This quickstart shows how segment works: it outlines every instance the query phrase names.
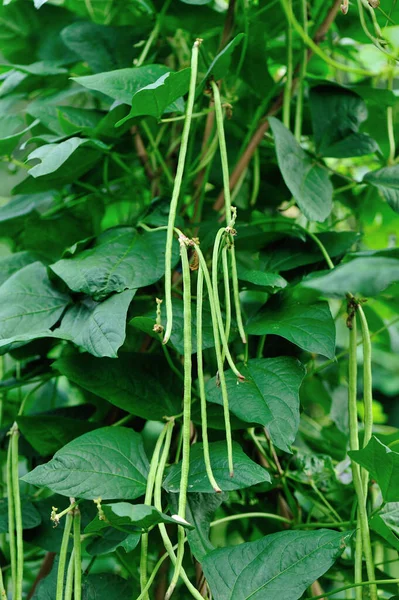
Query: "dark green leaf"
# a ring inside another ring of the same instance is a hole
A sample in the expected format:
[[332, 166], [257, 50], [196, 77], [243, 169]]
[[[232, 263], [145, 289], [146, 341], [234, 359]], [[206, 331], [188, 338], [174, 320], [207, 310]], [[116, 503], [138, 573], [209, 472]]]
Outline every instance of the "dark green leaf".
[[66, 334], [70, 340], [96, 357], [107, 357], [116, 358], [118, 350], [125, 340], [126, 320], [127, 312], [136, 290], [128, 290], [123, 292], [114, 294], [102, 302], [96, 302], [90, 298], [86, 298], [69, 308], [62, 320], [61, 326], [54, 333]]
[[360, 294], [367, 297], [377, 295], [391, 284], [399, 280], [399, 258], [372, 257], [358, 258], [344, 264], [340, 265], [333, 270], [323, 275], [312, 277], [302, 281], [301, 286], [305, 288], [316, 290], [324, 296], [334, 298], [344, 298], [349, 291], [353, 294]]
[[[162, 231], [141, 234], [135, 229], [128, 227], [121, 227], [106, 231], [98, 237], [93, 248], [82, 251], [71, 258], [63, 259], [52, 265], [52, 269], [74, 292], [82, 292], [91, 296], [96, 300], [102, 300], [114, 292], [121, 292], [127, 289], [134, 289], [151, 285], [162, 277], [164, 270], [166, 233]], [[173, 259], [175, 263], [178, 257], [177, 244], [175, 242]]]
[[399, 212], [399, 165], [395, 165], [387, 167], [374, 171], [370, 171], [363, 177], [363, 181], [372, 185], [379, 189], [388, 203], [395, 212]]
[[368, 134], [358, 133], [360, 125], [368, 118], [367, 109], [363, 100], [355, 93], [349, 89], [333, 85], [323, 85], [312, 88], [309, 96], [310, 100], [312, 120], [317, 150], [322, 156], [339, 158], [360, 156], [373, 153], [378, 150], [378, 145]]
[[266, 536], [256, 541], [216, 550], [210, 553], [203, 559], [202, 566], [213, 595], [217, 598], [225, 600], [260, 600], [279, 598], [281, 600], [298, 600], [309, 586], [330, 568], [343, 551], [349, 535], [322, 529], [314, 532], [303, 532], [287, 531]]
[[8, 255], [4, 257], [0, 258], [0, 286], [12, 275], [26, 266], [33, 263], [38, 261], [39, 257], [33, 253], [26, 251], [23, 251]]
[[[238, 366], [246, 381], [237, 382], [237, 377], [230, 371], [226, 371], [226, 380], [228, 388], [230, 410], [241, 419], [250, 423], [256, 423], [266, 427], [274, 444], [279, 448], [286, 451], [290, 451], [290, 447], [294, 440], [299, 426], [299, 389], [305, 374], [305, 369], [297, 360], [287, 357], [266, 359], [250, 359], [247, 364]], [[216, 378], [212, 378], [207, 385], [207, 400], [223, 405], [220, 388], [216, 385]]]
[[253, 285], [257, 288], [262, 288], [269, 292], [273, 293], [274, 292], [284, 288], [287, 286], [287, 281], [282, 277], [276, 273], [265, 272], [260, 270], [252, 269], [238, 268], [238, 276], [240, 280]]
[[351, 451], [349, 454], [353, 460], [369, 471], [370, 475], [379, 485], [385, 502], [395, 502], [399, 501], [399, 453], [395, 452], [381, 442], [374, 436], [373, 436], [365, 448], [357, 451]]
[[21, 116], [9, 114], [0, 116], [0, 155], [5, 156], [11, 155], [22, 136], [38, 123], [38, 121], [33, 121], [27, 128], [25, 125], [25, 121]]
[[205, 77], [205, 81], [212, 77], [216, 81], [223, 78], [227, 73], [229, 69], [231, 63], [232, 57], [233, 52], [238, 45], [242, 42], [245, 36], [243, 33], [240, 33], [234, 37], [213, 60], [207, 72]]
[[95, 556], [114, 552], [117, 548], [123, 548], [126, 552], [130, 552], [139, 544], [141, 537], [141, 532], [135, 532], [128, 534], [129, 533], [119, 531], [112, 527], [108, 527], [100, 531], [91, 540], [88, 544], [86, 549], [89, 555]]
[[190, 69], [185, 69], [176, 73], [169, 72], [164, 74], [154, 82], [138, 90], [133, 96], [131, 103], [132, 107], [130, 113], [116, 124], [118, 126], [135, 117], [145, 115], [151, 116], [159, 119], [165, 111], [167, 107], [170, 107], [170, 111], [180, 110], [184, 107], [176, 102], [179, 98], [187, 93], [189, 87], [190, 77]]
[[54, 367], [62, 374], [75, 383], [132, 414], [149, 419], [161, 419], [166, 415], [171, 416], [180, 413], [182, 397], [181, 383], [176, 376], [172, 375], [165, 360], [158, 356], [155, 361], [151, 354], [122, 354], [118, 360], [107, 358], [95, 358], [88, 354], [74, 354], [61, 357], [54, 363]]
[[28, 160], [39, 159], [40, 163], [29, 169], [29, 173], [35, 178], [51, 174], [59, 170], [64, 164], [75, 152], [79, 148], [83, 145], [88, 145], [93, 148], [103, 150], [107, 148], [103, 143], [98, 141], [76, 137], [73, 137], [57, 144], [47, 144], [38, 148], [29, 154]]
[[110, 598], [118, 598], [123, 599], [132, 597], [131, 582], [117, 575], [103, 573], [105, 574], [92, 574], [82, 578], [82, 600], [110, 600]]
[[[41, 516], [35, 507], [35, 506], [28, 498], [22, 497], [21, 500], [23, 529], [32, 529], [38, 526], [41, 522]], [[9, 529], [8, 520], [8, 498], [0, 498], [0, 534], [8, 533]]]
[[304, 151], [287, 128], [276, 118], [270, 116], [269, 120], [275, 139], [278, 164], [285, 183], [294, 197], [300, 209], [308, 219], [323, 222], [329, 215], [332, 208], [332, 196], [333, 188], [329, 178], [328, 172]]
[[[228, 463], [226, 442], [215, 442], [209, 444], [210, 456], [213, 472], [216, 480], [220, 487], [224, 491], [228, 491], [245, 488], [263, 482], [271, 482], [270, 476], [267, 470], [252, 461], [243, 451], [238, 443], [233, 442], [234, 477], [230, 477]], [[198, 443], [191, 447], [190, 458], [190, 468], [188, 484], [188, 492], [198, 492], [215, 493], [207, 477], [203, 455], [203, 443]], [[180, 487], [181, 463], [171, 466], [163, 485], [168, 492], [178, 492]]]
[[269, 300], [265, 307], [255, 317], [251, 319], [247, 327], [248, 333], [254, 335], [263, 335], [272, 334], [282, 336], [306, 351], [321, 354], [329, 358], [333, 358], [335, 354], [335, 325], [327, 302], [318, 302], [310, 304], [301, 302], [290, 295], [279, 296]]
[[145, 491], [149, 465], [145, 454], [141, 436], [132, 430], [120, 427], [106, 427], [85, 434], [66, 445], [54, 455], [53, 459], [47, 463], [39, 466], [22, 478], [25, 482], [38, 486], [45, 486], [55, 493], [70, 497], [93, 499], [99, 497], [103, 499], [133, 499], [142, 495]]
[[51, 415], [37, 415], [32, 416], [20, 416], [17, 420], [20, 431], [36, 451], [42, 456], [48, 456], [53, 454], [65, 445], [74, 439], [96, 428], [96, 424], [87, 421]]

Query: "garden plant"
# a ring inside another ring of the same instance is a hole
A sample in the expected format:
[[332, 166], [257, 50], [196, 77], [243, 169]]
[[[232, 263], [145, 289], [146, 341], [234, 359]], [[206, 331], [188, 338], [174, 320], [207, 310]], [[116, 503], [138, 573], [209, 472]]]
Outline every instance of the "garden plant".
[[399, 3], [392, 0], [0, 0], [0, 433], [0, 600], [246, 600], [399, 599], [399, 199], [398, 117]]

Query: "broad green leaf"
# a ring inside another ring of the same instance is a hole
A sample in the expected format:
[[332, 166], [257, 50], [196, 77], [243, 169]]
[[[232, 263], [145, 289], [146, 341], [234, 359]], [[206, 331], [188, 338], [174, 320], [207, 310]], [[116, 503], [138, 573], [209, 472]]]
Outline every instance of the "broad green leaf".
[[112, 499], [133, 499], [142, 495], [145, 491], [149, 465], [144, 449], [141, 436], [132, 430], [121, 427], [105, 427], [80, 436], [59, 450], [49, 462], [36, 468], [22, 478], [26, 482], [40, 487], [45, 486], [55, 493], [68, 497], [72, 496], [92, 500], [100, 496], [103, 500]]
[[76, 133], [81, 132], [86, 135], [90, 136], [95, 135], [95, 130], [104, 118], [104, 114], [98, 110], [76, 108], [76, 107], [63, 106], [57, 108], [58, 119], [60, 124], [66, 135], [76, 135]]
[[[22, 496], [21, 498], [22, 518], [23, 529], [32, 529], [36, 527], [41, 523], [42, 519], [34, 504], [26, 497]], [[8, 533], [9, 529], [8, 518], [8, 498], [0, 498], [0, 534]]]
[[0, 286], [12, 275], [16, 272], [20, 270], [24, 267], [28, 265], [38, 261], [39, 257], [33, 253], [28, 251], [23, 251], [8, 255], [4, 257], [0, 258]]
[[325, 274], [309, 278], [302, 281], [301, 287], [312, 289], [317, 291], [324, 296], [334, 298], [344, 298], [349, 291], [353, 294], [360, 294], [367, 297], [374, 296], [384, 290], [391, 284], [399, 280], [399, 259], [393, 258], [375, 256], [371, 256], [366, 258], [357, 258], [341, 265]]
[[[271, 478], [267, 470], [252, 461], [243, 451], [238, 443], [233, 442], [234, 477], [230, 477], [228, 463], [226, 441], [221, 442], [214, 442], [209, 444], [210, 458], [215, 479], [223, 491], [228, 491], [245, 488], [259, 483], [270, 482]], [[203, 443], [196, 443], [191, 447], [190, 456], [190, 469], [188, 483], [188, 492], [196, 492], [215, 493], [207, 477], [203, 454]], [[163, 483], [164, 488], [169, 492], [178, 492], [180, 487], [181, 463], [171, 466]]]
[[279, 598], [279, 600], [299, 600], [307, 588], [327, 571], [342, 553], [349, 538], [348, 534], [321, 529], [313, 532], [286, 531], [266, 536], [256, 541], [218, 549], [208, 554], [202, 561], [204, 573], [214, 597], [226, 600], [262, 600]]
[[34, 335], [48, 329], [56, 323], [71, 300], [67, 295], [57, 290], [51, 283], [48, 277], [46, 268], [39, 262], [35, 262], [26, 266], [9, 277], [5, 283], [0, 287], [0, 339], [4, 343], [10, 343], [22, 335]]
[[282, 277], [276, 273], [269, 272], [253, 269], [246, 269], [242, 267], [238, 269], [238, 278], [246, 283], [251, 284], [257, 288], [262, 288], [269, 292], [273, 293], [286, 287], [288, 282]]
[[96, 357], [107, 357], [116, 358], [118, 350], [125, 340], [127, 312], [136, 290], [128, 290], [123, 292], [114, 294], [102, 302], [96, 302], [90, 298], [84, 298], [78, 303], [69, 308], [63, 318], [59, 329], [55, 330], [55, 334], [66, 334], [70, 340]]
[[231, 63], [233, 51], [243, 40], [246, 34], [240, 33], [234, 37], [223, 49], [214, 59], [209, 67], [205, 77], [205, 82], [211, 77], [216, 80], [222, 79], [227, 73], [229, 69]]
[[0, 65], [0, 72], [6, 72], [10, 70], [20, 71], [29, 75], [36, 75], [41, 77], [46, 76], [67, 74], [67, 69], [59, 66], [56, 62], [52, 61], [38, 61], [28, 65], [18, 64]]
[[150, 116], [159, 119], [165, 111], [167, 107], [171, 107], [171, 110], [179, 110], [183, 106], [174, 105], [175, 101], [187, 93], [189, 86], [191, 70], [188, 68], [176, 73], [169, 72], [160, 77], [154, 82], [138, 90], [133, 96], [131, 103], [132, 107], [130, 113], [115, 125], [118, 126], [135, 117], [140, 116]]
[[66, 444], [78, 437], [96, 428], [97, 424], [87, 421], [60, 416], [40, 414], [42, 415], [22, 416], [17, 418], [18, 427], [23, 435], [35, 450], [42, 456], [48, 456], [52, 455]]
[[31, 129], [38, 124], [38, 120], [34, 121], [28, 126], [26, 128], [24, 118], [18, 115], [9, 114], [0, 116], [0, 155], [7, 156], [12, 154], [22, 136], [26, 134]]
[[393, 165], [374, 171], [370, 171], [363, 176], [363, 181], [372, 185], [381, 191], [382, 194], [388, 203], [395, 212], [399, 212], [399, 165]]
[[141, 504], [132, 504], [124, 502], [109, 504], [102, 504], [102, 509], [104, 513], [105, 519], [101, 520], [97, 517], [85, 528], [85, 533], [90, 533], [98, 531], [110, 526], [126, 533], [130, 533], [135, 530], [146, 530], [160, 523], [171, 524], [181, 524], [184, 526], [189, 526], [159, 511], [152, 506]]
[[92, 75], [72, 78], [79, 84], [91, 90], [100, 92], [124, 104], [131, 105], [133, 96], [142, 88], [153, 83], [160, 77], [171, 71], [164, 65], [146, 65], [141, 67], [120, 69]]
[[88, 145], [96, 150], [103, 150], [107, 148], [103, 143], [96, 140], [84, 139], [85, 138], [72, 137], [58, 144], [47, 144], [38, 148], [29, 154], [28, 160], [39, 159], [41, 162], [29, 169], [29, 174], [36, 178], [54, 173], [59, 170], [62, 166], [72, 155], [77, 149], [83, 145]]
[[137, 531], [129, 534], [128, 533], [119, 531], [112, 527], [108, 527], [98, 532], [94, 537], [92, 537], [86, 548], [88, 554], [94, 556], [112, 553], [118, 548], [123, 548], [126, 552], [130, 552], [139, 544], [141, 537], [141, 532]]
[[373, 436], [365, 448], [357, 451], [350, 451], [349, 454], [352, 459], [366, 469], [381, 488], [382, 495], [385, 502], [399, 502], [399, 454], [391, 449]]
[[246, 328], [248, 333], [254, 335], [264, 335], [271, 334], [278, 335], [287, 339], [306, 351], [321, 354], [329, 358], [333, 358], [335, 354], [335, 325], [327, 302], [303, 303], [290, 295], [279, 296], [271, 298], [262, 310], [250, 320]]
[[134, 55], [133, 45], [136, 37], [131, 28], [119, 28], [108, 26], [99, 25], [95, 23], [86, 21], [78, 21], [69, 25], [61, 31], [61, 36], [62, 40], [82, 61], [87, 62], [93, 72], [108, 72], [119, 68], [131, 66]]
[[106, 358], [96, 358], [88, 354], [69, 354], [58, 359], [53, 366], [62, 374], [75, 383], [132, 414], [149, 419], [161, 419], [165, 416], [177, 415], [181, 411], [182, 393], [181, 382], [171, 372], [166, 362], [162, 357], [149, 354], [122, 354], [117, 360]]
[[310, 220], [322, 222], [329, 216], [332, 208], [332, 198], [333, 188], [327, 171], [303, 150], [289, 130], [276, 118], [270, 116], [269, 121], [275, 138], [277, 161], [285, 183], [294, 197], [304, 215]]
[[317, 152], [323, 156], [340, 158], [360, 156], [373, 153], [379, 149], [377, 144], [369, 135], [359, 132], [360, 125], [366, 120], [368, 115], [365, 103], [357, 94], [346, 88], [334, 85], [320, 85], [312, 88], [309, 95], [312, 120]]
[[[228, 497], [227, 493], [210, 494], [204, 493], [191, 493], [187, 495], [186, 519], [195, 526], [193, 529], [187, 529], [186, 533], [191, 552], [200, 563], [205, 556], [215, 548], [209, 539], [210, 533], [210, 524], [214, 518], [215, 512], [219, 508], [223, 501], [227, 501]], [[178, 494], [171, 493], [169, 498], [175, 511], [178, 509]]]
[[399, 531], [398, 525], [399, 521], [399, 503], [396, 502], [392, 503], [387, 503], [381, 511], [370, 518], [369, 523], [371, 529], [377, 533], [392, 546], [395, 550], [399, 550], [399, 539], [398, 535]]
[[[91, 296], [96, 300], [102, 300], [114, 292], [121, 292], [127, 289], [134, 289], [151, 285], [160, 279], [164, 273], [166, 232], [162, 231], [140, 233], [131, 227], [120, 227], [106, 231], [98, 237], [93, 247], [76, 254], [71, 258], [63, 259], [52, 265], [51, 269], [66, 283], [71, 290], [84, 293]], [[178, 254], [177, 243], [174, 243], [173, 263], [177, 262]]]
[[[177, 350], [179, 354], [184, 354], [184, 317], [183, 302], [179, 299], [173, 299], [173, 328], [169, 343]], [[160, 335], [152, 330], [155, 323], [156, 311], [155, 306], [152, 312], [144, 316], [134, 317], [128, 324], [159, 340]], [[205, 301], [203, 308], [203, 327], [202, 331], [203, 345], [203, 349], [214, 347], [214, 340], [211, 314], [209, 306]], [[192, 321], [191, 325], [192, 335], [192, 350], [194, 354], [197, 351], [196, 326], [196, 312], [194, 302], [192, 308]], [[165, 323], [166, 313], [164, 303], [161, 306], [161, 315], [162, 323]]]
[[82, 600], [109, 600], [112, 598], [118, 598], [122, 599], [127, 598], [132, 598], [132, 579], [127, 580], [117, 575], [109, 573], [102, 573], [100, 574], [93, 574], [83, 577], [82, 582]]
[[[287, 357], [265, 359], [250, 359], [246, 365], [239, 365], [240, 372], [245, 376], [245, 381], [239, 383], [236, 376], [230, 371], [226, 371], [226, 381], [228, 388], [230, 410], [243, 421], [260, 424], [267, 429], [274, 444], [280, 449], [290, 452], [291, 445], [294, 441], [299, 425], [299, 389], [305, 374], [305, 369], [297, 360]], [[207, 400], [223, 405], [221, 391], [216, 382], [216, 377], [207, 382]]]

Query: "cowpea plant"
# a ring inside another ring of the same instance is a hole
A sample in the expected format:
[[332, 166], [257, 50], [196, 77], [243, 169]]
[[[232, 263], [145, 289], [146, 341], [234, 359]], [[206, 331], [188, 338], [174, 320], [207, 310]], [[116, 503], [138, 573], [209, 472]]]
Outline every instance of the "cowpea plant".
[[399, 5], [393, 0], [173, 0], [3, 0], [0, 6], [1, 81], [0, 86], [0, 419], [1, 425], [0, 598], [16, 600], [149, 600], [194, 598], [211, 600], [388, 599], [399, 598], [399, 360], [399, 248], [399, 171], [396, 146]]

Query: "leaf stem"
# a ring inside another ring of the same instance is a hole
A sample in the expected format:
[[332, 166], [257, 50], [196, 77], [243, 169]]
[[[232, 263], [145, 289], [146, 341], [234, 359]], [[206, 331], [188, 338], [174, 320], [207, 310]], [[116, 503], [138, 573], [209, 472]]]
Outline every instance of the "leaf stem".
[[[302, 57], [300, 68], [297, 95], [295, 118], [295, 124], [294, 128], [296, 141], [300, 142], [302, 130], [303, 110], [304, 88], [307, 66], [307, 60], [308, 52], [305, 44], [303, 44]], [[307, 4], [307, 0], [301, 0], [301, 9], [303, 25], [303, 30], [306, 36], [308, 34]]]
[[313, 596], [308, 600], [321, 600], [326, 597], [331, 596], [344, 591], [358, 587], [371, 586], [380, 585], [399, 584], [399, 579], [382, 579], [378, 580], [371, 580], [360, 583], [356, 583], [347, 585], [333, 590], [329, 592], [324, 592], [322, 595]]
[[232, 515], [227, 516], [216, 520], [210, 523], [210, 527], [213, 527], [225, 523], [237, 520], [248, 518], [263, 518], [275, 520], [281, 522], [288, 524], [292, 524], [292, 521], [282, 516], [270, 513], [254, 512], [247, 513], [243, 513]]
[[[286, 128], [290, 130], [290, 120], [291, 97], [293, 74], [293, 66], [292, 43], [292, 23], [291, 23], [287, 13], [286, 14], [287, 18], [286, 39], [287, 58], [286, 75], [283, 97], [283, 122]], [[286, 0], [290, 11], [292, 12], [292, 0]]]
[[166, 318], [166, 328], [163, 343], [167, 343], [171, 334], [173, 323], [173, 315], [171, 285], [172, 273], [171, 263], [174, 228], [178, 202], [183, 176], [185, 162], [194, 103], [198, 63], [198, 54], [200, 41], [196, 40], [193, 46], [191, 61], [191, 73], [189, 93], [187, 102], [186, 113], [182, 135], [177, 168], [173, 189], [168, 221], [166, 246], [165, 253], [165, 296]]
[[56, 596], [55, 600], [63, 600], [64, 579], [65, 573], [66, 562], [68, 551], [69, 542], [73, 519], [73, 515], [71, 511], [67, 513], [61, 545], [59, 556], [59, 560], [57, 576]]

